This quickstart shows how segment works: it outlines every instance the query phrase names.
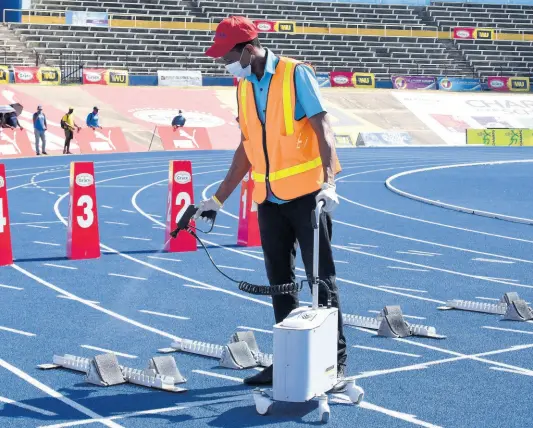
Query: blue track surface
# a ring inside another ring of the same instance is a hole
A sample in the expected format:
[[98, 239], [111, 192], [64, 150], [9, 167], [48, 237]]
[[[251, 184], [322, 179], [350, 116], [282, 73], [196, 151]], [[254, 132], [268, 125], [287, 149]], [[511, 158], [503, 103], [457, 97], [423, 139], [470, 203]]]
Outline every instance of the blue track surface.
[[[217, 368], [217, 361], [186, 354], [173, 354], [182, 373], [188, 378], [186, 394], [175, 394], [128, 385], [103, 388], [84, 383], [82, 374], [61, 370], [42, 372], [35, 367], [65, 353], [89, 357], [102, 353], [87, 346], [128, 354], [118, 357], [121, 364], [143, 369], [158, 348], [170, 346], [173, 336], [223, 344], [240, 327], [262, 329], [255, 334], [262, 351], [271, 352], [273, 313], [268, 299], [241, 294], [234, 285], [216, 273], [203, 252], [172, 254], [159, 252], [165, 240], [162, 223], [165, 212], [169, 159], [192, 159], [197, 202], [204, 193], [210, 196], [226, 173], [232, 154], [228, 152], [193, 152], [23, 159], [6, 162], [15, 266], [0, 268], [0, 296], [0, 427], [81, 426], [100, 416], [108, 426], [139, 427], [163, 427], [178, 423], [183, 427], [215, 427], [294, 426], [317, 423], [316, 403], [290, 406], [276, 405], [271, 416], [257, 416], [249, 390], [238, 381], [255, 371], [235, 371]], [[348, 327], [349, 373], [355, 375], [367, 394], [361, 406], [332, 403], [330, 426], [391, 427], [494, 427], [527, 425], [531, 416], [533, 325], [502, 321], [496, 316], [436, 309], [448, 299], [498, 299], [507, 291], [517, 291], [527, 302], [533, 302], [532, 262], [533, 227], [460, 213], [409, 200], [388, 191], [383, 182], [401, 171], [455, 163], [533, 158], [533, 152], [524, 148], [414, 148], [410, 149], [372, 149], [339, 151], [344, 169], [337, 184], [342, 203], [335, 214], [333, 241], [344, 313], [372, 316], [386, 305], [399, 304], [412, 322], [435, 326], [447, 339], [385, 339]], [[519, 167], [513, 164], [482, 168], [477, 167], [428, 172], [400, 178], [395, 183], [399, 188], [425, 197], [513, 215], [530, 216], [532, 169], [527, 163]], [[82, 159], [95, 161], [101, 241], [106, 251], [99, 260], [70, 261], [65, 258], [66, 229], [61, 220], [67, 216], [69, 161]], [[217, 219], [216, 234], [208, 236], [213, 257], [233, 275], [257, 283], [266, 282], [260, 248], [245, 249], [235, 246], [238, 202], [236, 192]], [[65, 299], [68, 292], [84, 300]], [[130, 279], [109, 274], [134, 276], [141, 279]], [[311, 300], [306, 289], [301, 300]], [[6, 404], [6, 398], [22, 405]], [[152, 312], [180, 317], [165, 317]]]

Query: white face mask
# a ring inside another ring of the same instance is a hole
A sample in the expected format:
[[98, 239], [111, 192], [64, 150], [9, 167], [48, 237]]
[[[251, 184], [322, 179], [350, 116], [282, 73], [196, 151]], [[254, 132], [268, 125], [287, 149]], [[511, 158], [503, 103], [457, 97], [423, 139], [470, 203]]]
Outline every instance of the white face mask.
[[[234, 62], [230, 64], [225, 65], [226, 70], [233, 75], [238, 78], [244, 78], [251, 75], [251, 63], [252, 57], [250, 57], [250, 64], [245, 68], [243, 68], [240, 62], [240, 60]], [[241, 60], [242, 58], [242, 52], [241, 54]]]

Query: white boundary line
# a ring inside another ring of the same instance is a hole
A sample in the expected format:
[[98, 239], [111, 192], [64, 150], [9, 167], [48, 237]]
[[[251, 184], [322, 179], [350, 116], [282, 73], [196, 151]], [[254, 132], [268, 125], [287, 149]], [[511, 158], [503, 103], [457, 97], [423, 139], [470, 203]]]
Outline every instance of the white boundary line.
[[424, 168], [398, 173], [388, 178], [385, 182], [386, 187], [391, 191], [402, 196], [421, 202], [439, 207], [475, 215], [498, 219], [511, 222], [527, 224], [533, 224], [533, 219], [512, 216], [486, 211], [450, 204], [412, 194], [397, 188], [390, 183], [395, 180], [403, 176], [424, 172], [446, 169], [479, 166], [484, 166], [501, 165], [517, 163], [532, 163], [533, 159], [527, 159], [525, 160], [517, 160], [495, 161], [468, 163]]
[[52, 416], [57, 416], [57, 414], [46, 410], [40, 409], [40, 408], [29, 405], [12, 400], [5, 397], [0, 396], [0, 402], [7, 404], [8, 404], [19, 407], [23, 409], [42, 414], [42, 415], [47, 416], [54, 417]]
[[101, 348], [89, 345], [81, 345], [79, 346], [86, 349], [93, 350], [108, 353], [110, 353], [127, 358], [134, 359], [138, 358], [137, 356], [129, 354], [118, 352], [111, 350], [103, 348]]

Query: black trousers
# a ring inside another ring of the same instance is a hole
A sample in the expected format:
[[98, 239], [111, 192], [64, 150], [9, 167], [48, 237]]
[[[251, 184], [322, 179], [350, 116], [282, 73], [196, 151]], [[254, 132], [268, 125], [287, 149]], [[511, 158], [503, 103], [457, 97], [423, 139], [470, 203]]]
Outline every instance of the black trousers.
[[[295, 265], [296, 251], [299, 244], [303, 261], [308, 278], [312, 277], [313, 267], [313, 250], [314, 230], [311, 222], [312, 212], [316, 205], [315, 197], [317, 193], [313, 193], [284, 204], [277, 204], [266, 201], [258, 206], [258, 216], [261, 240], [264, 253], [266, 270], [270, 285], [276, 285], [295, 282]], [[336, 285], [336, 274], [331, 245], [332, 227], [331, 215], [322, 211], [320, 223], [319, 262], [319, 278], [327, 283], [331, 291], [332, 299], [332, 306], [339, 308], [338, 341], [338, 365], [345, 365], [347, 356], [346, 351], [346, 341], [344, 336], [338, 289]], [[299, 306], [297, 294], [272, 296], [276, 324], [280, 322], [287, 317], [290, 312]], [[319, 290], [319, 303], [325, 306], [327, 302], [327, 293], [322, 286]]]
[[73, 138], [73, 131], [70, 129], [65, 129], [65, 138], [64, 149], [64, 153], [69, 151], [70, 149], [70, 143]]

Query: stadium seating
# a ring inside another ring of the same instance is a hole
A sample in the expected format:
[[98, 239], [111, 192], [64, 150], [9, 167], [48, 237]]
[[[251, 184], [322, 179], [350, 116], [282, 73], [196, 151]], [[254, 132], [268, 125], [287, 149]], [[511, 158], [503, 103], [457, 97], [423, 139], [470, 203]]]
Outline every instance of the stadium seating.
[[[108, 29], [61, 26], [50, 27], [45, 25], [11, 24], [17, 33], [39, 52], [46, 53], [47, 62], [51, 65], [58, 65], [60, 50], [83, 52], [83, 60], [86, 66], [127, 67], [133, 73], [152, 73], [161, 68], [190, 68], [199, 69], [207, 75], [224, 73], [223, 68], [203, 54], [212, 41], [213, 33], [202, 31], [115, 28]], [[453, 56], [439, 40], [428, 38], [388, 38], [373, 36], [309, 35], [301, 34], [287, 35], [275, 33], [261, 35], [265, 45], [280, 54], [294, 57], [313, 64], [318, 71], [347, 70], [373, 72], [379, 77], [388, 77], [389, 73], [407, 73], [434, 74], [438, 70], [446, 71], [449, 76], [472, 75], [473, 70]]]

